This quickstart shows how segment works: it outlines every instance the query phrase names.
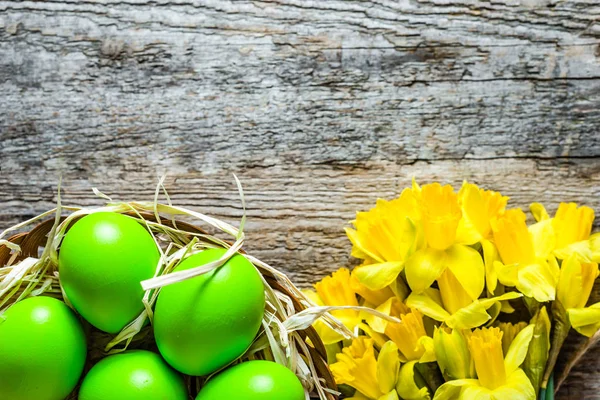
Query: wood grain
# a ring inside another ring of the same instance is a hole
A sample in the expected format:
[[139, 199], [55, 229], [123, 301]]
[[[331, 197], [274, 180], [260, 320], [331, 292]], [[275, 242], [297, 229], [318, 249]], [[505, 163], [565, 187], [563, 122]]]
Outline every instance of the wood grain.
[[[288, 272], [299, 285], [307, 286], [335, 268], [349, 263], [349, 244], [342, 229], [358, 210], [370, 209], [377, 197], [392, 198], [415, 176], [422, 182], [438, 180], [459, 185], [464, 178], [511, 196], [514, 206], [526, 207], [531, 201], [542, 201], [553, 211], [559, 201], [579, 201], [600, 210], [600, 3], [596, 1], [513, 0], [295, 1], [208, 1], [176, 0], [66, 1], [0, 1], [0, 225], [9, 226], [54, 206], [58, 176], [63, 176], [64, 202], [80, 205], [102, 204], [90, 190], [94, 186], [120, 200], [151, 200], [158, 175], [168, 173], [167, 186], [175, 202], [235, 222], [242, 215], [231, 173], [236, 173], [244, 184], [248, 206], [248, 251]], [[559, 398], [598, 399], [600, 362], [597, 349], [576, 369]]]

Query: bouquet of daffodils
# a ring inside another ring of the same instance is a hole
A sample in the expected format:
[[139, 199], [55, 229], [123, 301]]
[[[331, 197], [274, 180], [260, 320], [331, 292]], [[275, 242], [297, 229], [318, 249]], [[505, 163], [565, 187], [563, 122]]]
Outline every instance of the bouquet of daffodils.
[[528, 400], [553, 398], [552, 373], [560, 349], [570, 329], [591, 338], [600, 327], [600, 303], [587, 306], [594, 281], [599, 276], [600, 234], [591, 235], [594, 213], [591, 208], [562, 202], [552, 218], [540, 203], [531, 203], [530, 210], [535, 223], [527, 225], [527, 215], [520, 208], [507, 208], [509, 198], [466, 182], [457, 193], [451, 186], [437, 183], [420, 186], [414, 181], [412, 187], [404, 189], [399, 197], [390, 201], [378, 200], [375, 207], [366, 212], [359, 212], [346, 233], [352, 244], [352, 255], [363, 262], [353, 270], [340, 269], [304, 293], [317, 305], [338, 307], [331, 313], [355, 335], [349, 340], [327, 322], [318, 319], [314, 325], [327, 347], [331, 369], [343, 395], [352, 399], [389, 400], [429, 399]]

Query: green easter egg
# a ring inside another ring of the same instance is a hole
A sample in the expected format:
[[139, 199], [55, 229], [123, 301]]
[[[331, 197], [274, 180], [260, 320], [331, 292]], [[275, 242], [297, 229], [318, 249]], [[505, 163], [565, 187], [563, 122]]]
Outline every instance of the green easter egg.
[[294, 373], [282, 365], [268, 361], [247, 361], [227, 369], [208, 381], [197, 396], [195, 400], [222, 400], [226, 399], [247, 400], [305, 400], [305, 392], [299, 380]]
[[160, 255], [157, 247], [151, 235], [144, 226], [129, 217], [116, 213], [101, 212], [88, 215], [77, 221], [68, 231], [62, 242], [59, 252], [59, 273], [62, 286], [67, 297], [75, 309], [90, 323], [100, 330], [114, 334], [119, 332], [143, 311], [142, 299], [145, 294], [139, 282], [153, 277]]
[[83, 380], [79, 393], [78, 400], [188, 400], [187, 389], [183, 377], [169, 367], [159, 355], [150, 351], [138, 350], [132, 350], [106, 357], [97, 363], [89, 372]]
[[[218, 269], [188, 280], [163, 287], [157, 300], [154, 318], [154, 329], [156, 341], [161, 354], [168, 363], [176, 369], [188, 375], [201, 376], [209, 374], [228, 364], [243, 354], [253, 341], [261, 325], [265, 306], [264, 287], [261, 277], [253, 265], [242, 255], [236, 254]], [[188, 257], [174, 271], [180, 271], [204, 265], [220, 258], [226, 253], [225, 249], [209, 249]]]
[[0, 318], [0, 399], [13, 400], [64, 400], [74, 389], [83, 371], [87, 352], [85, 335], [81, 324], [73, 311], [62, 302], [51, 297], [39, 296], [20, 301], [7, 310]]

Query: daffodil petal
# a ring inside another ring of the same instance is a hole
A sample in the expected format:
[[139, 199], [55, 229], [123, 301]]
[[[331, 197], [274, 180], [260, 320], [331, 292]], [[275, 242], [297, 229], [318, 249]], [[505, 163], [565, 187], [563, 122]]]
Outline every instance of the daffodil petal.
[[391, 284], [398, 276], [404, 267], [404, 262], [386, 262], [377, 264], [363, 265], [354, 269], [353, 273], [360, 282], [370, 290], [380, 290]]
[[502, 303], [501, 301], [501, 306], [500, 311], [504, 313], [509, 314], [513, 313], [515, 310], [510, 304], [508, 301], [503, 301]]
[[518, 264], [512, 264], [506, 265], [499, 261], [494, 261], [493, 263], [498, 279], [503, 285], [511, 287], [516, 287], [518, 280]]
[[490, 308], [493, 304], [498, 302], [511, 300], [519, 298], [523, 296], [521, 293], [515, 292], [508, 292], [498, 296], [487, 299], [482, 299], [478, 301], [487, 309]]
[[457, 229], [455, 241], [460, 244], [471, 245], [483, 240], [481, 235], [471, 221], [463, 216], [463, 218], [459, 222]]
[[475, 379], [458, 379], [449, 381], [441, 385], [436, 391], [433, 400], [454, 400], [458, 398], [463, 387], [468, 386], [479, 386], [479, 382]]
[[558, 263], [558, 261], [556, 257], [552, 255], [550, 255], [547, 260], [548, 264], [549, 272], [552, 277], [557, 280], [557, 284], [560, 274], [560, 267]]
[[393, 341], [387, 341], [380, 351], [377, 362], [377, 377], [380, 389], [384, 394], [394, 390], [398, 377], [400, 366], [400, 362], [398, 348]]
[[487, 312], [486, 308], [480, 301], [476, 301], [465, 307], [459, 310], [445, 321], [448, 326], [455, 329], [471, 329], [482, 325], [492, 318]]
[[316, 320], [313, 326], [317, 332], [322, 341], [326, 345], [333, 344], [339, 342], [344, 339], [344, 336], [334, 330], [321, 320]]
[[536, 257], [546, 259], [551, 252], [555, 249], [556, 243], [556, 237], [553, 225], [552, 220], [548, 219], [529, 226], [529, 231], [532, 237]]
[[567, 314], [572, 327], [578, 332], [585, 336], [590, 337], [600, 329], [600, 303], [596, 303], [586, 308], [575, 308], [567, 310]]
[[[522, 294], [515, 292], [509, 292], [493, 298], [476, 300], [468, 306], [462, 308], [444, 320], [447, 325], [455, 329], [471, 329], [482, 325], [489, 321], [492, 318], [489, 314], [487, 310], [495, 304], [500, 302], [522, 297]], [[423, 310], [421, 310], [424, 314], [436, 319]]]
[[529, 325], [519, 332], [513, 340], [505, 357], [505, 370], [507, 376], [511, 375], [524, 361], [528, 351], [529, 345], [533, 337], [535, 325]]
[[415, 382], [414, 370], [416, 361], [411, 361], [401, 366], [399, 377], [396, 388], [397, 393], [402, 399], [411, 400], [430, 399], [429, 393], [426, 387], [419, 388]]
[[459, 379], [465, 379], [474, 376], [471, 372], [471, 358], [467, 343], [462, 333], [458, 330], [453, 329], [449, 332], [443, 326], [435, 329], [433, 337], [437, 363], [446, 380]]
[[406, 305], [411, 308], [417, 309], [425, 315], [435, 320], [440, 321], [445, 321], [450, 318], [450, 314], [437, 302], [431, 297], [425, 293], [418, 294], [413, 292], [409, 296], [406, 301]]
[[369, 258], [378, 262], [383, 262], [384, 260], [376, 254], [370, 251], [369, 250], [368, 246], [361, 241], [361, 236], [358, 231], [350, 228], [345, 228], [345, 231], [351, 243], [353, 244], [352, 255], [357, 258], [364, 259]]
[[357, 391], [352, 397], [348, 398], [348, 400], [372, 400], [372, 399], [361, 393]]
[[[388, 323], [389, 322], [381, 318], [377, 317], [370, 313], [364, 313], [366, 314], [364, 318], [368, 324], [375, 332], [380, 333], [384, 333]], [[390, 315], [393, 302], [395, 298], [390, 298], [385, 302], [381, 305], [376, 308], [376, 310], [386, 315]]]
[[600, 263], [600, 233], [596, 233], [596, 234], [591, 235], [589, 239], [589, 245], [591, 252], [591, 261], [594, 262]]
[[499, 254], [496, 248], [492, 242], [488, 240], [482, 240], [481, 243], [484, 257], [485, 273], [486, 286], [489, 293], [494, 293], [497, 286], [498, 278], [494, 264], [495, 261], [499, 261]]
[[540, 260], [538, 263], [519, 268], [518, 273], [518, 279], [516, 287], [526, 296], [535, 298], [539, 302], [553, 301], [555, 299], [558, 276], [555, 276], [554, 272], [546, 261]]
[[408, 286], [402, 277], [399, 277], [388, 287], [399, 300], [404, 301], [410, 292], [410, 290]]
[[416, 252], [406, 261], [406, 274], [407, 282], [414, 293], [421, 293], [432, 285], [435, 280], [441, 275], [445, 268], [445, 255], [444, 251], [427, 248]]
[[389, 393], [378, 398], [377, 400], [399, 400], [399, 398], [396, 391], [394, 390], [393, 390], [389, 392]]
[[493, 393], [492, 391], [488, 389], [481, 386], [470, 385], [465, 387], [462, 392], [458, 399], [461, 400], [494, 400]]
[[[325, 345], [333, 344], [338, 342], [344, 339], [344, 336], [338, 333], [331, 328], [325, 323], [321, 320], [317, 320], [313, 325], [319, 336]], [[305, 289], [301, 291], [310, 301], [319, 306], [325, 305], [319, 296], [314, 290], [310, 289]]]
[[550, 218], [544, 206], [540, 203], [532, 203], [530, 206], [530, 210], [536, 221], [538, 222], [550, 219]]
[[585, 295], [582, 290], [584, 285], [582, 271], [582, 265], [575, 254], [573, 254], [563, 261], [557, 286], [557, 293], [558, 299], [564, 308], [577, 308], [580, 303], [587, 301], [587, 299], [581, 299]]
[[516, 369], [511, 375], [507, 377], [507, 383], [504, 385], [493, 390], [492, 393], [494, 400], [535, 400], [536, 396], [535, 391], [529, 379], [521, 369]]
[[447, 266], [462, 285], [465, 290], [473, 300], [477, 299], [483, 291], [485, 280], [485, 267], [481, 255], [474, 249], [470, 247], [462, 245], [452, 245], [446, 252], [446, 262]]
[[[413, 175], [412, 180], [412, 191], [417, 195], [419, 195], [421, 191], [421, 188], [417, 182], [415, 177]], [[406, 188], [405, 190], [407, 190]]]
[[591, 243], [588, 239], [583, 241], [575, 242], [554, 251], [554, 255], [559, 259], [563, 260], [568, 258], [572, 255], [576, 255], [579, 261], [586, 263], [592, 262], [594, 258], [593, 251], [590, 245]]
[[435, 362], [436, 360], [436, 356], [434, 346], [433, 338], [427, 336], [423, 336], [418, 340], [418, 344], [423, 347], [425, 351], [419, 360], [420, 363]]
[[309, 289], [303, 289], [302, 292], [308, 299], [316, 305], [319, 306], [323, 306], [324, 304], [322, 300], [319, 296], [315, 290]]
[[[361, 330], [368, 336], [372, 339], [373, 339], [378, 348], [382, 348], [384, 344], [388, 341], [387, 337], [381, 334], [376, 332], [368, 325], [364, 323], [360, 323], [357, 327]], [[401, 362], [407, 361], [401, 358]]]

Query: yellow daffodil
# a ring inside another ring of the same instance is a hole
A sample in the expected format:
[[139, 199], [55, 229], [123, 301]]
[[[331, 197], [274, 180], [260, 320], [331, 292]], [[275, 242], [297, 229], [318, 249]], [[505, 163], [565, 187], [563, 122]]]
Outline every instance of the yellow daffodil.
[[[402, 307], [394, 307], [392, 311], [391, 315], [400, 319], [402, 323], [388, 323], [385, 329], [385, 333], [398, 347], [405, 360], [410, 361], [430, 362], [435, 361], [435, 355], [433, 351], [433, 341], [431, 337], [427, 336], [423, 320], [423, 315], [417, 310], [406, 309], [401, 310]], [[395, 304], [401, 305], [400, 301]]]
[[403, 269], [407, 258], [418, 247], [419, 235], [416, 222], [420, 219], [416, 197], [411, 189], [405, 189], [399, 198], [391, 201], [379, 200], [374, 208], [367, 212], [358, 212], [356, 218], [352, 223], [355, 229], [346, 228], [346, 233], [352, 244], [352, 256], [363, 260], [363, 264], [356, 268], [354, 272], [361, 283], [372, 290], [379, 290], [391, 284], [397, 277]]
[[459, 223], [457, 234], [457, 241], [469, 245], [481, 242], [484, 258], [486, 286], [489, 294], [494, 294], [497, 286], [497, 278], [493, 263], [499, 259], [498, 251], [493, 243], [492, 222], [504, 214], [509, 198], [504, 196], [497, 192], [480, 189], [477, 185], [464, 182], [459, 192], [458, 196], [462, 212], [462, 218]]
[[399, 375], [400, 363], [397, 346], [389, 340], [383, 347], [376, 358], [373, 340], [363, 336], [354, 339], [350, 346], [343, 349], [341, 354], [337, 354], [337, 362], [331, 365], [331, 370], [337, 383], [349, 385], [358, 391], [351, 399], [376, 400], [399, 400], [395, 388]]
[[465, 379], [475, 378], [474, 365], [471, 358], [466, 339], [460, 330], [443, 327], [435, 329], [433, 339], [436, 359], [442, 373], [446, 380]]
[[[356, 291], [356, 284], [353, 280], [349, 270], [345, 268], [341, 268], [330, 276], [326, 277], [315, 285], [316, 291], [310, 290], [304, 290], [303, 293], [313, 302], [318, 305], [335, 306], [359, 306]], [[343, 335], [335, 331], [320, 319], [314, 323], [314, 326], [325, 345], [336, 343], [344, 339]], [[349, 309], [332, 311], [331, 314], [342, 322], [348, 329], [353, 330], [358, 326], [361, 320], [359, 311]]]
[[592, 336], [596, 331], [595, 327], [600, 325], [600, 313], [598, 310], [598, 304], [585, 308], [590, 295], [595, 279], [599, 276], [598, 264], [594, 263], [582, 263], [576, 255], [572, 254], [569, 258], [563, 261], [560, 272], [560, 276], [557, 291], [557, 300], [561, 303], [562, 307], [567, 313], [571, 326], [576, 330], [586, 336]]
[[574, 203], [560, 203], [554, 217], [550, 218], [543, 205], [534, 202], [530, 207], [537, 221], [549, 221], [555, 234], [555, 240], [552, 244], [552, 250], [554, 255], [561, 260], [567, 259], [571, 254], [576, 254], [582, 262], [600, 262], [600, 253], [594, 254], [595, 242], [600, 235], [590, 235], [593, 223], [595, 217], [594, 212], [591, 208], [584, 206], [579, 207]]
[[533, 324], [519, 332], [513, 341], [506, 355], [503, 354], [502, 345], [502, 332], [497, 328], [484, 328], [473, 331], [468, 338], [468, 343], [471, 355], [473, 359], [478, 379], [459, 379], [446, 382], [435, 393], [434, 400], [449, 400], [453, 399], [476, 400], [535, 400], [536, 396], [534, 389], [523, 370], [519, 368], [526, 356], [533, 334]]
[[422, 314], [417, 310], [413, 310], [409, 308], [396, 298], [390, 298], [376, 310], [399, 319], [400, 323], [389, 322], [377, 317], [367, 317], [369, 328], [376, 335], [384, 335], [392, 341], [398, 347], [400, 359], [403, 363], [400, 372], [400, 379], [396, 388], [397, 393], [402, 399], [411, 400], [425, 399], [429, 398], [429, 393], [426, 387], [422, 384], [419, 373], [414, 373], [418, 363], [427, 363], [436, 361], [433, 343], [433, 339], [427, 335]]
[[416, 310], [409, 310], [402, 314], [393, 313], [393, 315], [401, 319], [401, 323], [389, 323], [384, 333], [399, 347], [401, 358], [405, 363], [401, 367], [399, 380], [396, 387], [396, 391], [402, 399], [413, 400], [430, 399], [430, 395], [424, 380], [418, 371], [420, 363], [429, 363], [435, 361], [435, 352], [432, 338], [427, 335], [424, 324], [422, 314]]
[[580, 257], [576, 252], [572, 252], [569, 257], [562, 262], [557, 287], [557, 299], [552, 305], [552, 311], [554, 322], [551, 350], [542, 382], [540, 387], [545, 388], [555, 365], [560, 349], [567, 337], [571, 327], [586, 336], [592, 336], [600, 326], [600, 313], [597, 305], [585, 307], [590, 295], [595, 279], [599, 276], [598, 264], [582, 262]]
[[548, 221], [543, 221], [528, 229], [526, 223], [526, 215], [519, 209], [507, 210], [504, 215], [492, 222], [492, 226], [495, 243], [502, 261], [493, 262], [499, 282], [507, 286], [514, 286], [526, 296], [534, 298], [540, 302], [555, 300], [555, 289], [559, 272], [558, 265], [549, 258], [549, 247], [547, 243], [551, 241], [554, 233]]
[[[473, 300], [477, 299], [483, 290], [485, 272], [482, 258], [478, 252], [469, 246], [456, 242], [456, 236], [458, 225], [462, 215], [458, 201], [458, 197], [453, 191], [451, 186], [442, 186], [437, 183], [422, 186], [420, 194], [421, 213], [427, 247], [422, 248], [409, 257], [406, 263], [406, 276], [408, 284], [414, 293], [421, 293], [431, 286], [435, 280], [455, 279], [463, 289], [461, 293]], [[448, 270], [449, 274], [443, 274]]]
[[580, 262], [577, 256], [574, 254], [567, 259], [563, 261], [560, 272], [557, 288], [557, 299], [566, 310], [573, 308], [584, 308], [590, 296], [594, 282], [599, 275], [598, 264], [594, 263], [584, 263]]
[[600, 328], [600, 302], [585, 308], [575, 308], [567, 310], [569, 321], [573, 328], [586, 337], [592, 337]]
[[366, 320], [372, 330], [377, 333], [385, 335], [396, 344], [400, 352], [401, 360], [405, 362], [414, 360], [422, 362], [428, 362], [435, 361], [435, 355], [433, 351], [433, 343], [432, 338], [428, 336], [425, 327], [422, 314], [417, 310], [408, 307], [396, 298], [390, 298], [383, 304], [375, 309], [382, 313], [400, 319], [400, 323], [390, 322], [374, 316], [367, 316]]

